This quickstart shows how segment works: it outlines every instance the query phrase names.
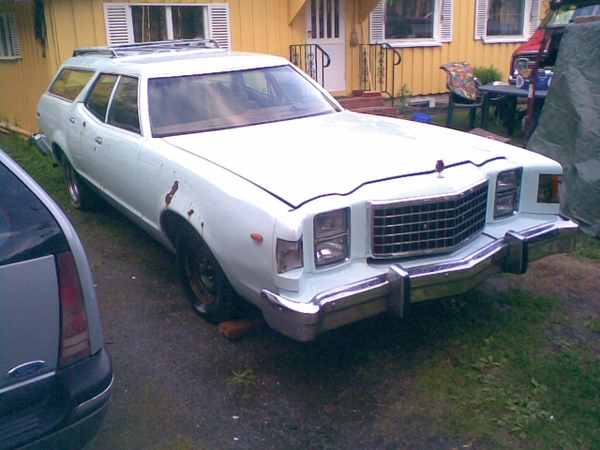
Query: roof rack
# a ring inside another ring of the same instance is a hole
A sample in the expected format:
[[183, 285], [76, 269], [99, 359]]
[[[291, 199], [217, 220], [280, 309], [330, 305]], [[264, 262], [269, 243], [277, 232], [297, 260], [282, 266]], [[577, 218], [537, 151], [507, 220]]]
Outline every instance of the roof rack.
[[179, 40], [158, 41], [138, 43], [118, 44], [107, 46], [80, 48], [73, 51], [73, 56], [79, 56], [93, 54], [104, 55], [108, 55], [112, 58], [143, 54], [163, 52], [203, 49], [219, 49], [220, 47], [217, 41], [213, 39], [183, 39]]

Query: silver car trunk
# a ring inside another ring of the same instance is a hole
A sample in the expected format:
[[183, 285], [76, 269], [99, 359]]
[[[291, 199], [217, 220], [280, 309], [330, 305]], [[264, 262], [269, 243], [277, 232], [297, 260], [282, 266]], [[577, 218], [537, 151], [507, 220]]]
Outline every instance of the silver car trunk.
[[[0, 410], [6, 411], [2, 404], [3, 395], [7, 390], [32, 381], [53, 372], [57, 364], [59, 340], [59, 307], [56, 268], [53, 254], [36, 259], [19, 262], [0, 267], [0, 285], [2, 289], [0, 296], [0, 372]], [[38, 274], [35, 279], [30, 279], [32, 273]]]

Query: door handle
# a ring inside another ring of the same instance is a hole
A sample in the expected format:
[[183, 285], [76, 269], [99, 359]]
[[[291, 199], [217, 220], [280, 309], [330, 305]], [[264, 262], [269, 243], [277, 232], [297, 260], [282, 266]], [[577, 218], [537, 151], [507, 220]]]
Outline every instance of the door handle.
[[76, 120], [75, 117], [69, 117], [69, 119], [68, 119], [70, 123], [74, 124]]
[[94, 140], [97, 144], [102, 144], [102, 138], [100, 137], [95, 137]]

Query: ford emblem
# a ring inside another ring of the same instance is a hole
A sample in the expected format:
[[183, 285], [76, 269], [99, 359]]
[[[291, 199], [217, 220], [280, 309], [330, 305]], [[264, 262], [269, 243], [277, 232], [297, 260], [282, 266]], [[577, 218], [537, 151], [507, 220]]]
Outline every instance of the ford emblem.
[[34, 375], [42, 369], [45, 365], [44, 361], [39, 360], [25, 363], [17, 366], [9, 370], [6, 374], [5, 378], [12, 381], [25, 379]]

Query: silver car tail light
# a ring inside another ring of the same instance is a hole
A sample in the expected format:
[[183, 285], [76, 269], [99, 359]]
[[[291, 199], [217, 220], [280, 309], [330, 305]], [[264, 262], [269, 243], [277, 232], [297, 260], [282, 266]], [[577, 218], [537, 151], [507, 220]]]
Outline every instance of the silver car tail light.
[[75, 261], [71, 252], [65, 252], [56, 255], [56, 263], [58, 276], [59, 290], [61, 327], [60, 336], [59, 367], [71, 364], [91, 354], [91, 349], [87, 317], [81, 284]]

